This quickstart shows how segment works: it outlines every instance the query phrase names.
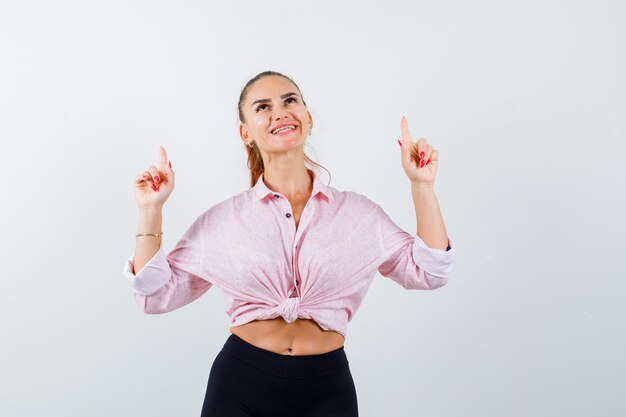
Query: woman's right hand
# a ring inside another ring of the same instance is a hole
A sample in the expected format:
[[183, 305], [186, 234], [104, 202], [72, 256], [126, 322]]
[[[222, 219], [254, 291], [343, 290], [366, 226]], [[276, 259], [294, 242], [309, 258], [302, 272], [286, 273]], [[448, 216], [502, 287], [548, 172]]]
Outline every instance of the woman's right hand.
[[160, 156], [160, 163], [159, 167], [151, 166], [145, 171], [137, 175], [134, 186], [135, 190], [135, 198], [140, 209], [149, 208], [154, 208], [161, 209], [172, 192], [175, 184], [175, 176], [171, 166], [171, 162], [168, 161], [166, 151], [161, 145], [159, 148]]

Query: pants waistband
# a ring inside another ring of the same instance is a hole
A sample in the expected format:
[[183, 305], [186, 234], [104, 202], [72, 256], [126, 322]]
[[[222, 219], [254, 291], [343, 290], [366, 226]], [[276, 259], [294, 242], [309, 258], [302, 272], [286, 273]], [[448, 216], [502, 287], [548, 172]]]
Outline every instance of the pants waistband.
[[226, 341], [222, 350], [227, 352], [249, 365], [262, 371], [282, 378], [299, 379], [306, 379], [333, 373], [348, 366], [349, 362], [343, 346], [332, 351], [320, 354], [306, 355], [284, 355], [261, 348], [249, 343], [232, 333]]

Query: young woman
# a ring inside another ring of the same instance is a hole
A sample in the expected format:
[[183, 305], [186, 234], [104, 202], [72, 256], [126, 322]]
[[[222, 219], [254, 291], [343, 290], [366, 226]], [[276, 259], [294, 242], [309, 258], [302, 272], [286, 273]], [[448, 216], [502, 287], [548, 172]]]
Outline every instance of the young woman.
[[160, 167], [152, 166], [135, 178], [135, 192], [141, 215], [135, 253], [125, 263], [124, 274], [131, 284], [138, 304], [145, 313], [165, 313], [187, 305], [216, 284], [225, 294], [232, 333], [215, 359], [210, 372], [202, 412], [204, 417], [271, 416], [358, 416], [357, 396], [344, 346], [348, 323], [357, 311], [377, 271], [407, 289], [435, 289], [448, 284], [455, 250], [449, 239], [433, 188], [439, 154], [423, 137], [414, 144], [404, 117], [401, 122], [401, 163], [410, 181], [417, 222], [417, 236], [400, 229], [377, 203], [354, 191], [341, 191], [320, 181], [316, 172], [305, 166], [304, 146], [314, 124], [298, 86], [287, 76], [267, 70], [251, 79], [242, 90], [238, 105], [240, 137], [247, 151], [251, 188], [215, 205], [201, 214], [167, 255], [161, 247], [162, 207], [174, 188], [175, 175], [164, 148], [160, 148]]

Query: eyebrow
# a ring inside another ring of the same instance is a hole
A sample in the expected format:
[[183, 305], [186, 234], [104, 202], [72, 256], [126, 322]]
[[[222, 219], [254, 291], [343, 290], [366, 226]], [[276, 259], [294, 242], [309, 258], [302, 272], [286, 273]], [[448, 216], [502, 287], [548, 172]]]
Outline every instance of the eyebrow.
[[[271, 99], [267, 98], [266, 99], [262, 99], [254, 101], [251, 105], [252, 108], [256, 103], [264, 103], [271, 102]], [[293, 95], [297, 96], [297, 94], [293, 92], [291, 92], [280, 96], [281, 99], [284, 99], [288, 97]]]

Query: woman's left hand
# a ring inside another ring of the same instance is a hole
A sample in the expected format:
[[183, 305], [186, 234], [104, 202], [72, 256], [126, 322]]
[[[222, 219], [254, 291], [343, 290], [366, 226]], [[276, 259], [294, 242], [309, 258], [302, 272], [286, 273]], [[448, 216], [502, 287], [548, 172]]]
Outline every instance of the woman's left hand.
[[407, 119], [403, 116], [401, 120], [401, 129], [402, 139], [397, 139], [401, 146], [401, 150], [402, 164], [406, 174], [412, 183], [423, 185], [434, 185], [435, 178], [438, 164], [438, 151], [428, 144], [425, 138], [421, 138], [414, 144], [409, 131]]

